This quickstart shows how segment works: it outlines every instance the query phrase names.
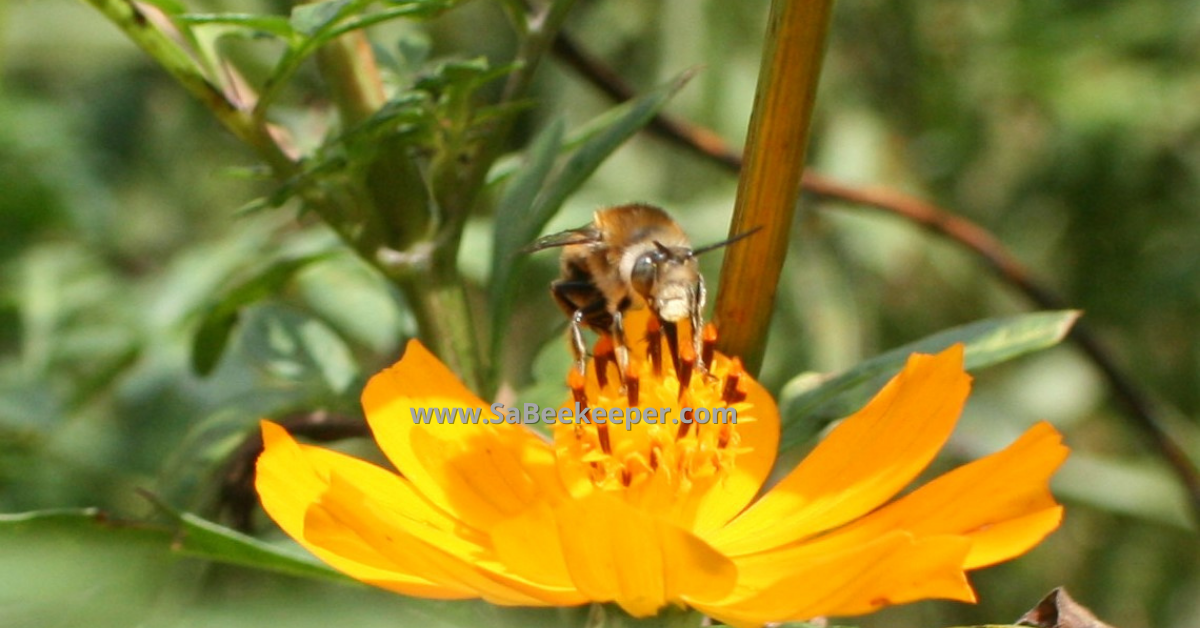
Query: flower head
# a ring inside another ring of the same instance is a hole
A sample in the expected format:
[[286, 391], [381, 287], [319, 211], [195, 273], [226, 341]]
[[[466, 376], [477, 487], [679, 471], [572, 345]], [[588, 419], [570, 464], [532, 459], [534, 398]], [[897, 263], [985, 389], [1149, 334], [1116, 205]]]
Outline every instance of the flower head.
[[[263, 422], [265, 449], [259, 460], [257, 487], [266, 510], [286, 532], [329, 564], [359, 580], [405, 594], [438, 598], [482, 598], [497, 604], [554, 606], [613, 601], [634, 616], [651, 616], [668, 604], [691, 606], [732, 625], [749, 626], [828, 615], [855, 615], [888, 605], [930, 598], [974, 600], [964, 572], [1013, 558], [1027, 551], [1058, 526], [1062, 515], [1046, 484], [1067, 453], [1059, 434], [1046, 423], [1037, 424], [1008, 448], [944, 475], [896, 500], [946, 442], [967, 397], [969, 384], [958, 345], [935, 356], [915, 355], [868, 405], [839, 424], [797, 467], [759, 497], [779, 445], [779, 413], [769, 394], [732, 359], [713, 351], [714, 332], [706, 331], [702, 371], [684, 344], [676, 359], [664, 358], [663, 343], [652, 322], [633, 346], [628, 372], [618, 373], [609, 346], [599, 344], [585, 376], [572, 372], [570, 409], [588, 409], [591, 422], [556, 423], [553, 445], [522, 425], [500, 421], [418, 342], [411, 342], [401, 362], [372, 378], [363, 394], [364, 409], [375, 438], [399, 474], [336, 452], [297, 443], [280, 426]], [[413, 412], [432, 408], [462, 408], [486, 417], [476, 424], [421, 423]]]

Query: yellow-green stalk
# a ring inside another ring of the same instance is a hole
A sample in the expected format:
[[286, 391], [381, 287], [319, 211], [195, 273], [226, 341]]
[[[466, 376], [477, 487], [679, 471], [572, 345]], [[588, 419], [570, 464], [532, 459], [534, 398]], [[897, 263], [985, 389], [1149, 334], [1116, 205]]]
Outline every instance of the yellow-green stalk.
[[833, 0], [773, 0], [737, 197], [730, 232], [735, 235], [762, 226], [762, 231], [743, 244], [732, 246], [726, 254], [717, 297], [715, 317], [720, 327], [720, 351], [741, 357], [749, 371], [756, 374], [761, 365], [778, 282], [785, 256], [804, 165], [810, 125]]

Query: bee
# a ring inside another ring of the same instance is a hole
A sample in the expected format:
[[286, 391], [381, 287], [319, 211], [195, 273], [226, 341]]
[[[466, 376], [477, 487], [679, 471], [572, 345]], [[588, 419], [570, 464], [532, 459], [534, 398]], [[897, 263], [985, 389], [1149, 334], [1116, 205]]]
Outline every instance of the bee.
[[705, 282], [699, 270], [697, 256], [751, 235], [756, 229], [699, 249], [693, 249], [683, 228], [661, 208], [645, 204], [628, 204], [595, 211], [592, 222], [578, 228], [542, 237], [527, 247], [526, 253], [562, 246], [559, 278], [551, 284], [551, 294], [569, 318], [571, 345], [581, 373], [586, 362], [586, 350], [582, 330], [584, 326], [612, 338], [621, 377], [625, 376], [628, 360], [623, 321], [625, 311], [647, 307], [659, 321], [667, 338], [669, 348], [678, 368], [678, 323], [686, 319], [690, 324], [698, 370], [704, 371], [701, 355], [702, 314], [706, 299]]

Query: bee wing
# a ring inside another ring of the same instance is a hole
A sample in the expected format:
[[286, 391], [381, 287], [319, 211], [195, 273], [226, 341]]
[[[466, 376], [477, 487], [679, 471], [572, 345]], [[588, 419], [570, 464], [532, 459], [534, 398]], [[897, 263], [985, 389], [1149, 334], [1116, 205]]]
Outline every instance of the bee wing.
[[592, 223], [575, 229], [544, 236], [523, 248], [522, 253], [530, 253], [546, 249], [579, 244], [599, 243], [602, 239], [601, 233]]

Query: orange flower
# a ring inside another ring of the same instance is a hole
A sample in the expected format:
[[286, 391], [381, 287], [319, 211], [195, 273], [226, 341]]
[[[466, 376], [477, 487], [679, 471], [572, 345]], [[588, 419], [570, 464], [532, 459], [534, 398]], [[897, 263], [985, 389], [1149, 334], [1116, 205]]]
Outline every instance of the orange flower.
[[[553, 445], [521, 424], [495, 423], [497, 417], [418, 342], [411, 342], [401, 362], [371, 379], [362, 398], [375, 438], [400, 475], [342, 454], [297, 443], [278, 425], [262, 422], [265, 450], [259, 460], [257, 486], [265, 509], [286, 532], [326, 562], [358, 580], [408, 595], [437, 598], [480, 598], [502, 605], [562, 606], [613, 601], [635, 617], [652, 616], [668, 604], [690, 606], [734, 626], [867, 613], [883, 606], [929, 598], [975, 600], [964, 572], [1017, 557], [1058, 527], [1063, 511], [1048, 492], [1047, 481], [1068, 453], [1050, 424], [1038, 423], [1008, 448], [945, 475], [891, 502], [929, 464], [949, 436], [968, 394], [970, 378], [963, 370], [961, 345], [934, 356], [918, 355], [864, 408], [839, 424], [798, 466], [762, 496], [756, 498], [774, 462], [779, 438], [779, 415], [771, 396], [730, 357], [707, 354], [708, 373], [693, 370], [686, 342], [677, 374], [653, 328], [632, 357], [626, 378], [619, 378], [604, 347], [598, 347], [587, 378], [572, 373], [573, 408], [607, 409], [605, 422], [555, 424]], [[415, 422], [412, 411], [429, 408], [478, 409], [480, 424]], [[736, 411], [736, 423], [716, 423], [715, 407]], [[629, 423], [629, 409], [636, 409], [640, 423]]]

